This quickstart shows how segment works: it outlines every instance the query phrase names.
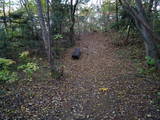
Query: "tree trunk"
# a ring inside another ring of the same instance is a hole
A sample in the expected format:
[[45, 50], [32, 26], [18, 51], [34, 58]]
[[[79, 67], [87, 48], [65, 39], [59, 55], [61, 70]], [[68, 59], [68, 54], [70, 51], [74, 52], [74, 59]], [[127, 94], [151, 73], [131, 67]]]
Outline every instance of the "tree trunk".
[[[136, 0], [136, 3], [138, 7], [138, 11], [142, 21], [140, 21], [136, 20], [138, 19], [134, 20], [138, 22], [135, 22], [140, 24], [137, 24], [137, 26], [142, 35], [144, 39], [144, 41], [146, 52], [146, 56], [148, 56], [155, 60], [156, 60], [156, 66], [159, 70], [160, 68], [159, 57], [158, 46], [157, 48], [157, 43], [156, 43], [159, 38], [158, 38], [153, 31], [152, 27], [151, 27], [149, 22], [147, 18], [146, 19], [146, 15], [143, 7], [142, 2], [141, 0]], [[149, 9], [152, 9], [152, 2], [154, 1], [150, 0], [151, 4], [150, 2], [151, 6], [150, 6], [151, 8]], [[145, 25], [143, 24], [142, 23], [142, 22], [146, 24]], [[148, 26], [145, 26], [146, 25]]]
[[[119, 21], [118, 14], [118, 0], [116, 0], [116, 23], [120, 22]], [[119, 30], [119, 26], [117, 24], [117, 30]]]
[[131, 27], [131, 25], [130, 23], [127, 29], [127, 36], [125, 40], [126, 45], [127, 44], [129, 39]]
[[41, 0], [36, 0], [38, 11], [38, 15], [41, 28], [42, 32], [42, 36], [44, 43], [45, 48], [48, 59], [48, 62], [51, 63], [51, 48], [49, 36], [49, 32], [47, 27], [46, 24], [43, 14], [42, 5], [41, 4]]
[[70, 37], [71, 45], [74, 45], [75, 44], [74, 37], [74, 32], [75, 18], [75, 14], [76, 8], [78, 4], [79, 0], [76, 0], [74, 6], [73, 4], [73, 0], [71, 0], [70, 8], [71, 6], [70, 11], [71, 23], [72, 21], [70, 28]]
[[6, 34], [7, 32], [7, 22], [6, 17], [6, 13], [5, 9], [6, 11], [5, 6], [5, 0], [1, 1], [4, 3], [2, 3], [3, 9], [3, 18], [4, 16], [3, 20], [5, 28]]
[[[74, 28], [75, 20], [72, 20], [72, 24], [70, 28], [70, 39], [71, 45], [74, 45], [75, 44], [74, 37]], [[73, 19], [74, 19], [74, 18], [73, 17]]]
[[156, 42], [153, 37], [153, 33], [149, 32], [144, 26], [141, 26], [140, 29], [139, 29], [144, 38], [144, 42], [146, 50], [146, 56], [150, 56], [151, 58], [158, 59], [158, 50]]
[[123, 3], [122, 0], [119, 0], [123, 7], [133, 18], [135, 20], [136, 26], [140, 32], [144, 39], [143, 39], [144, 41], [146, 53], [146, 56], [148, 56], [155, 60], [156, 62], [156, 66], [159, 70], [160, 69], [159, 54], [157, 44], [156, 42], [159, 38], [153, 31], [149, 23], [147, 18], [146, 17], [145, 12], [143, 7], [142, 2], [141, 0], [136, 0], [136, 6], [137, 10], [130, 5], [126, 0], [123, 0]]

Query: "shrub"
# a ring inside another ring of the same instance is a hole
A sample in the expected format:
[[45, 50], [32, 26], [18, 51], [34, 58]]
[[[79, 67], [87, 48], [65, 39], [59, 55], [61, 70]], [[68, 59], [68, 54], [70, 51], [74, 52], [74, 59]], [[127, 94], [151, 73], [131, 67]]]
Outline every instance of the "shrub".
[[0, 75], [0, 82], [4, 82], [2, 83], [6, 82], [10, 82], [18, 80], [18, 76], [17, 76], [16, 72], [11, 72], [9, 69], [10, 65], [17, 63], [16, 62], [10, 59], [0, 58], [0, 68], [1, 66]]
[[37, 71], [38, 69], [39, 71], [39, 67], [36, 63], [30, 62], [26, 64], [24, 64], [19, 66], [18, 69], [23, 71], [27, 76], [27, 77], [30, 81], [32, 78], [33, 73]]
[[30, 60], [29, 55], [29, 51], [25, 51], [19, 54], [19, 58], [24, 62], [28, 62]]
[[18, 77], [16, 72], [12, 72], [8, 70], [1, 70], [0, 73], [0, 82], [4, 83], [7, 82], [12, 82], [18, 80]]
[[16, 62], [10, 59], [0, 58], [0, 67], [1, 65], [2, 69], [6, 69], [11, 65], [16, 63]]
[[60, 34], [56, 34], [55, 36], [54, 34], [54, 40], [58, 40], [63, 38], [64, 37]]
[[156, 65], [155, 67], [156, 62], [157, 61], [149, 56], [147, 56], [145, 57], [147, 65], [148, 65], [150, 66], [146, 69], [141, 68], [140, 67], [139, 72], [143, 74], [147, 74], [152, 73], [156, 71]]
[[146, 63], [149, 65], [155, 65], [156, 63], [155, 59], [151, 58], [150, 56], [146, 56], [145, 59], [146, 59]]

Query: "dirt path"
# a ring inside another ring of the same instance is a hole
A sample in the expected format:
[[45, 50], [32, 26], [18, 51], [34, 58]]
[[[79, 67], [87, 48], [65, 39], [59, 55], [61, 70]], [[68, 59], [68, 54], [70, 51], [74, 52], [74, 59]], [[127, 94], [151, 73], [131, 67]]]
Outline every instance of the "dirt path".
[[[52, 80], [42, 80], [31, 82], [18, 88], [16, 94], [19, 97], [12, 98], [5, 96], [2, 100], [12, 101], [15, 103], [5, 103], [7, 107], [3, 109], [6, 109], [6, 111], [2, 110], [0, 118], [6, 118], [12, 116], [12, 118], [17, 120], [21, 119], [46, 120], [160, 120], [160, 113], [158, 109], [152, 104], [153, 102], [152, 100], [154, 91], [153, 90], [158, 87], [156, 84], [152, 84], [146, 81], [145, 78], [138, 76], [135, 69], [130, 61], [126, 59], [121, 59], [114, 53], [117, 49], [110, 44], [110, 37], [105, 36], [101, 33], [90, 33], [92, 34], [83, 35], [80, 41], [78, 41], [75, 47], [79, 47], [82, 51], [82, 55], [80, 60], [71, 60], [71, 53], [73, 52], [74, 48], [69, 49], [64, 56], [63, 63], [65, 67], [64, 72], [65, 80], [58, 81], [56, 82]], [[11, 114], [6, 113], [6, 112], [10, 107]], [[11, 90], [15, 89], [13, 87]]]
[[[70, 101], [68, 102], [75, 101], [75, 105], [77, 105], [77, 99], [78, 101], [79, 107], [79, 111], [74, 114], [79, 114], [79, 113], [83, 116], [87, 116], [91, 119], [99, 120], [103, 118], [107, 119], [111, 119], [114, 118], [116, 105], [115, 104], [116, 100], [114, 94], [115, 91], [113, 90], [115, 86], [118, 86], [120, 81], [114, 81], [110, 79], [115, 79], [119, 76], [126, 74], [133, 73], [133, 69], [130, 65], [129, 61], [125, 61], [125, 62], [116, 57], [115, 52], [115, 48], [110, 46], [110, 39], [109, 39], [102, 34], [101, 33], [97, 33], [95, 34], [91, 34], [83, 36], [81, 41], [74, 47], [78, 47], [82, 49], [82, 55], [80, 60], [75, 61], [70, 58], [71, 54], [74, 48], [71, 49], [65, 56], [64, 63], [66, 67], [65, 71], [66, 75], [70, 75], [67, 79], [67, 80], [70, 84], [71, 89], [70, 87], [69, 89], [70, 91], [67, 90], [72, 97], [71, 100], [67, 100]], [[104, 88], [108, 90], [101, 92], [103, 91], [99, 90]]]
[[[64, 92], [66, 100], [66, 102], [64, 106], [68, 106], [68, 109], [64, 108], [67, 112], [66, 117], [65, 115], [65, 120], [115, 120], [147, 120], [147, 115], [153, 117], [149, 111], [143, 110], [150, 105], [150, 101], [144, 98], [148, 91], [152, 90], [153, 86], [148, 85], [151, 83], [144, 83], [143, 78], [136, 77], [135, 69], [132, 65], [131, 61], [127, 60], [122, 60], [115, 54], [116, 48], [110, 44], [110, 39], [105, 36], [101, 33], [93, 33], [88, 35], [82, 36], [82, 38], [75, 47], [79, 47], [82, 51], [82, 55], [80, 60], [71, 60], [71, 54], [75, 48], [70, 49], [64, 57], [65, 74], [69, 76], [65, 79], [68, 83], [67, 88]], [[143, 85], [143, 89], [141, 85]], [[156, 120], [156, 118], [153, 119]]]

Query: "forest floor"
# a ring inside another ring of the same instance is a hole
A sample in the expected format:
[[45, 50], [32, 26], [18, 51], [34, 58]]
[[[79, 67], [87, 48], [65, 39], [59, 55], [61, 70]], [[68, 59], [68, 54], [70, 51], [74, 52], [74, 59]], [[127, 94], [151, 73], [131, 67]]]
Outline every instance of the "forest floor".
[[[13, 120], [82, 120], [160, 120], [160, 111], [154, 103], [156, 97], [155, 92], [156, 94], [158, 88], [158, 84], [154, 83], [152, 79], [138, 74], [133, 62], [126, 57], [122, 59], [116, 52], [119, 49], [112, 45], [110, 37], [105, 35], [101, 33], [89, 33], [81, 36], [81, 40], [77, 41], [76, 46], [68, 49], [64, 55], [63, 59], [61, 60], [64, 66], [64, 78], [59, 80], [54, 80], [48, 77], [47, 72], [47, 68], [43, 68], [32, 81], [25, 82], [16, 84], [9, 87], [3, 86], [3, 89], [7, 91], [7, 94], [0, 96], [0, 119]], [[75, 60], [71, 59], [71, 55], [75, 48], [81, 48], [82, 54], [79, 60]]]

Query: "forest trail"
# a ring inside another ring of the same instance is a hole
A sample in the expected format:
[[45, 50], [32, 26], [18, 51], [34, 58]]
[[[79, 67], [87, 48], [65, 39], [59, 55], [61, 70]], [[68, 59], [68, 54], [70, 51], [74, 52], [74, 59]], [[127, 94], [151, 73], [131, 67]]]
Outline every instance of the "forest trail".
[[[135, 71], [130, 61], [126, 61], [119, 59], [115, 52], [116, 48], [111, 45], [111, 39], [103, 34], [101, 33], [91, 33], [86, 35], [81, 36], [81, 40], [77, 42], [77, 45], [73, 48], [72, 48], [65, 54], [63, 62], [65, 66], [65, 71], [64, 73], [69, 76], [65, 79], [69, 84], [67, 90], [66, 96], [70, 96], [67, 101], [72, 107], [74, 107], [73, 111], [73, 115], [71, 115], [71, 110], [67, 115], [72, 116], [74, 120], [80, 120], [83, 118], [85, 120], [86, 116], [92, 120], [111, 119], [115, 118], [118, 111], [115, 111], [119, 106], [116, 105], [118, 98], [116, 98], [115, 93], [116, 92], [124, 94], [123, 87], [127, 85], [121, 81], [118, 77], [122, 77], [125, 75], [133, 73]], [[75, 48], [81, 48], [82, 54], [80, 60], [72, 60], [71, 55]], [[77, 117], [77, 113], [81, 118], [76, 119], [73, 116]], [[72, 118], [67, 118], [69, 120]], [[115, 119], [120, 119], [119, 117]]]
[[[28, 119], [35, 120], [102, 120], [159, 120], [160, 116], [159, 111], [157, 111], [156, 107], [151, 104], [152, 98], [151, 94], [157, 86], [149, 82], [145, 81], [145, 78], [141, 77], [136, 74], [136, 70], [133, 65], [131, 61], [126, 59], [121, 59], [116, 53], [117, 48], [111, 45], [111, 41], [110, 37], [101, 33], [90, 33], [81, 36], [81, 40], [77, 41], [76, 46], [67, 50], [63, 57], [62, 62], [65, 66], [64, 71], [64, 80], [54, 80], [43, 77], [28, 83], [22, 84], [15, 88], [13, 85], [10, 91], [15, 91], [15, 94], [6, 96], [0, 99], [7, 102], [1, 102], [4, 106], [3, 111], [6, 111], [1, 113], [0, 118], [7, 118], [6, 115], [10, 118], [28, 120]], [[71, 55], [76, 47], [81, 48], [82, 54], [79, 60], [75, 60], [71, 59]], [[11, 111], [10, 115], [8, 111]], [[44, 71], [41, 72], [44, 74]]]
[[[145, 83], [142, 78], [136, 77], [136, 70], [133, 65], [131, 61], [126, 59], [120, 59], [116, 53], [117, 48], [114, 46], [112, 46], [110, 37], [101, 33], [89, 33], [91, 34], [82, 35], [81, 40], [77, 42], [76, 47], [72, 48], [65, 54], [63, 62], [65, 66], [65, 70], [64, 72], [66, 76], [66, 80], [65, 81], [69, 84], [66, 84], [66, 89], [62, 92], [66, 102], [63, 106], [69, 106], [64, 108], [65, 111], [66, 109], [65, 120], [125, 120], [147, 120], [147, 115], [151, 115], [150, 110], [148, 111], [147, 107], [149, 106], [149, 101], [143, 97], [145, 94], [149, 94], [146, 92], [151, 90], [153, 86], [147, 85], [151, 83]], [[80, 60], [72, 60], [71, 55], [75, 48], [81, 48], [82, 54]]]

